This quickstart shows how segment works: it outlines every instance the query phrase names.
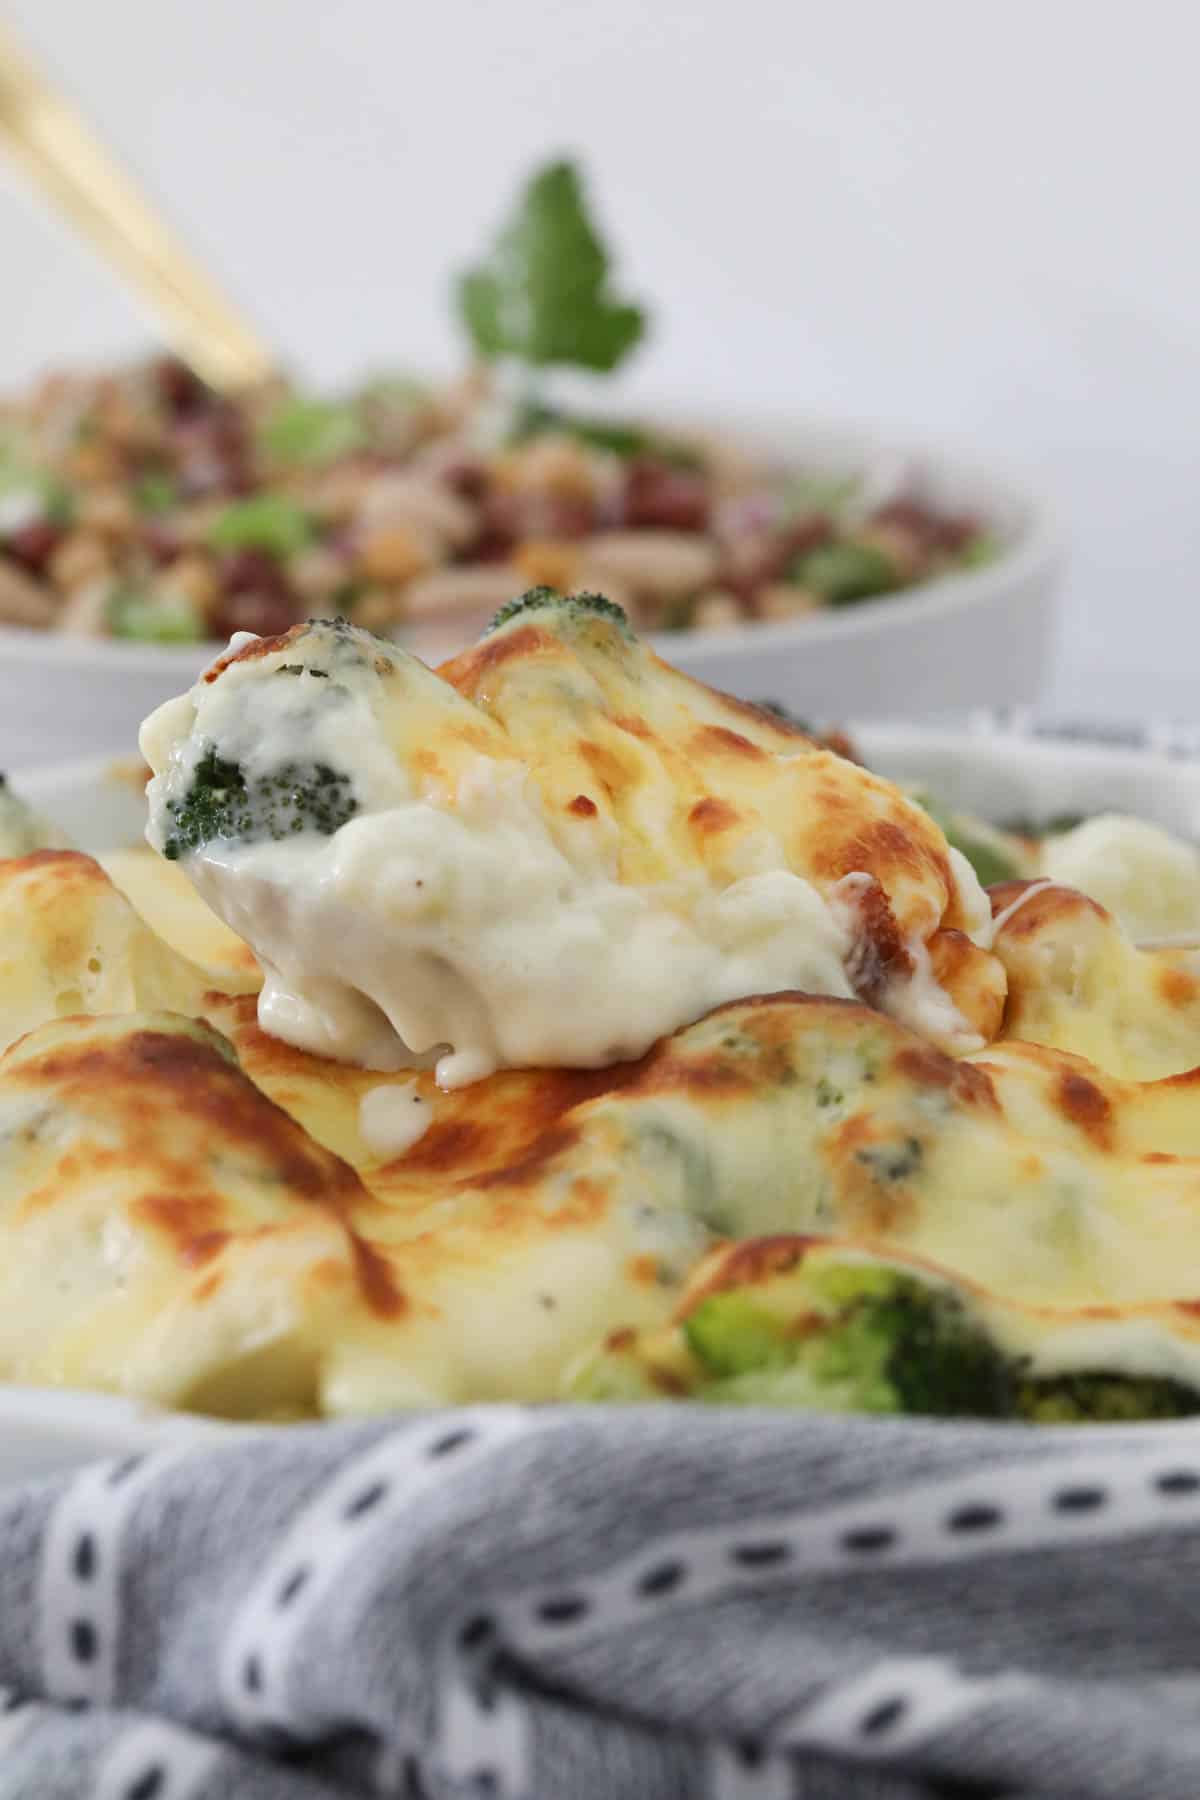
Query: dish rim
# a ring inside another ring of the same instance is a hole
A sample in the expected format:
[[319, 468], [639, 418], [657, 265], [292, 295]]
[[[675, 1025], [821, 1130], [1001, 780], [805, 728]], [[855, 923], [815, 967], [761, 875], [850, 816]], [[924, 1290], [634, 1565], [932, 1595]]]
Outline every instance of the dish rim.
[[[730, 410], [717, 416], [640, 406], [629, 414], [635, 423], [650, 421], [659, 430], [726, 435], [740, 446], [802, 459], [857, 462], [895, 457], [917, 467], [936, 484], [964, 485], [991, 495], [979, 510], [1011, 514], [1013, 537], [992, 562], [932, 578], [912, 587], [786, 622], [733, 625], [719, 630], [645, 634], [656, 651], [684, 652], [690, 665], [724, 659], [746, 647], [768, 653], [801, 644], [848, 642], [871, 635], [892, 620], [894, 627], [940, 621], [1057, 573], [1065, 560], [1065, 546], [1056, 508], [1045, 494], [1035, 491], [1000, 459], [995, 461], [932, 439], [905, 443], [865, 425], [825, 421], [763, 410], [750, 414]], [[0, 655], [18, 663], [50, 663], [56, 668], [98, 666], [107, 674], [191, 674], [218, 653], [222, 640], [214, 639], [188, 645], [154, 645], [0, 624]]]

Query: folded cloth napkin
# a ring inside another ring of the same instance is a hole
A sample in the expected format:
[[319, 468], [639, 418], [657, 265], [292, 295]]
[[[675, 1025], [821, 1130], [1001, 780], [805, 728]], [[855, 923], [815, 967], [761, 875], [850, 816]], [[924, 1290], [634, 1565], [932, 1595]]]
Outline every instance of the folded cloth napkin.
[[1200, 1424], [1075, 1430], [663, 1408], [481, 1408], [357, 1424], [231, 1432], [228, 1445], [165, 1450], [0, 1493], [0, 1794], [3, 1800], [305, 1800], [356, 1795], [528, 1797], [532, 1800], [901, 1800], [1064, 1795], [1099, 1800], [1195, 1800], [1200, 1791]]

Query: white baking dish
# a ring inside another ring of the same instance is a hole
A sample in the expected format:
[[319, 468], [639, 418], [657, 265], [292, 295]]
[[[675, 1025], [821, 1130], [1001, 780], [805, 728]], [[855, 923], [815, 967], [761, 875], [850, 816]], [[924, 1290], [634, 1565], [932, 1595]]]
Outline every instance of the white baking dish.
[[[704, 427], [779, 459], [836, 473], [864, 468], [903, 471], [939, 506], [980, 516], [1005, 546], [994, 562], [893, 595], [790, 622], [675, 634], [652, 641], [677, 667], [742, 697], [768, 696], [820, 717], [946, 716], [976, 707], [1035, 702], [1044, 689], [1051, 656], [1055, 597], [1062, 558], [1048, 506], [1017, 482], [950, 452], [890, 445], [865, 432], [780, 421], [679, 419], [681, 429]], [[180, 648], [85, 638], [0, 626], [0, 768], [24, 768], [133, 744], [139, 723], [159, 702], [187, 688], [216, 652], [212, 644]], [[449, 621], [443, 652], [447, 657], [463, 647]]]

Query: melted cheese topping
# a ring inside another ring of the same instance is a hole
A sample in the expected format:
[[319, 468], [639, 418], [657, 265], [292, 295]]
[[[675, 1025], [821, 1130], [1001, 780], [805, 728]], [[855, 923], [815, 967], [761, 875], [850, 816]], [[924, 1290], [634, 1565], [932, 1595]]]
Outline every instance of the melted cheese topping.
[[[47, 1021], [78, 1014], [118, 1014], [160, 1008], [194, 1016], [200, 1012], [206, 991], [213, 985], [211, 975], [172, 950], [150, 930], [94, 859], [77, 852], [45, 850], [0, 862], [0, 1044], [6, 1044]], [[240, 985], [253, 991], [258, 981], [250, 976]], [[239, 984], [228, 978], [221, 985], [236, 991]]]
[[1200, 930], [1200, 851], [1150, 822], [1115, 814], [1106, 814], [1088, 820], [1072, 830], [1044, 841], [1038, 860], [1039, 873], [1061, 886], [1079, 889], [1107, 909], [1133, 939], [1147, 939]]
[[[339, 1415], [485, 1399], [550, 1400], [566, 1393], [573, 1369], [615, 1332], [640, 1346], [679, 1345], [678, 1321], [703, 1290], [780, 1274], [782, 1254], [879, 1256], [954, 1282], [999, 1342], [1039, 1372], [1124, 1370], [1200, 1383], [1200, 977], [1175, 956], [1139, 951], [1102, 904], [1045, 878], [981, 893], [932, 822], [895, 790], [770, 719], [684, 679], [604, 625], [515, 622], [436, 675], [352, 632], [326, 627], [242, 643], [148, 725], [159, 841], [200, 759], [215, 749], [254, 780], [315, 762], [347, 777], [358, 811], [333, 834], [206, 846], [189, 873], [263, 956], [266, 977], [164, 864], [109, 858], [46, 850], [0, 862], [0, 1377], [93, 1387], [244, 1418]], [[790, 982], [825, 991], [734, 997]]]
[[239, 648], [145, 724], [141, 748], [153, 767], [150, 840], [161, 848], [205, 754], [238, 764], [249, 783], [316, 761], [352, 780], [357, 814], [326, 838], [307, 830], [278, 841], [209, 841], [186, 860], [203, 897], [256, 952], [265, 974], [259, 1017], [266, 1030], [306, 1050], [380, 1069], [398, 1068], [442, 1046], [437, 1079], [449, 1089], [508, 1066], [599, 1066], [640, 1054], [660, 1037], [733, 997], [785, 988], [873, 999], [945, 1046], [970, 1050], [986, 1038], [958, 1002], [979, 989], [967, 968], [958, 994], [943, 985], [930, 951], [945, 927], [957, 931], [976, 970], [987, 967], [988, 906], [972, 874], [925, 813], [897, 790], [756, 710], [738, 705], [669, 670], [607, 619], [552, 611], [512, 622], [439, 675], [348, 627], [311, 626]]
[[[547, 1399], [560, 1394], [575, 1359], [611, 1332], [665, 1328], [694, 1287], [702, 1256], [726, 1242], [818, 1234], [934, 1264], [987, 1299], [1001, 1340], [1049, 1367], [1083, 1367], [1102, 1350], [1107, 1364], [1175, 1374], [1200, 1382], [1193, 1269], [1200, 1265], [1200, 1125], [1194, 1076], [1142, 1085], [1106, 1077], [1080, 1059], [1028, 1044], [999, 1044], [959, 1062], [858, 1003], [788, 996], [728, 1006], [658, 1045], [646, 1059], [608, 1069], [501, 1072], [469, 1089], [439, 1094], [431, 1071], [391, 1080], [310, 1057], [261, 1032], [251, 997], [207, 1002], [237, 1053], [206, 1028], [162, 1015], [59, 1022], [29, 1034], [0, 1060], [0, 1376], [103, 1387], [238, 1416], [356, 1413], [486, 1398]], [[412, 1105], [414, 1091], [427, 1109], [425, 1128], [401, 1153], [381, 1162], [373, 1114]]]
[[1007, 883], [990, 890], [997, 915], [994, 951], [1006, 969], [1009, 989], [1003, 1036], [1066, 1051], [1088, 1059], [1110, 1075], [1148, 1081], [1192, 1069], [1200, 1060], [1200, 978], [1178, 955], [1137, 949], [1115, 919], [1095, 901], [1071, 889], [1044, 883]]
[[96, 859], [115, 886], [129, 901], [141, 918], [167, 945], [207, 974], [212, 984], [234, 992], [253, 991], [261, 984], [261, 975], [251, 949], [224, 924], [201, 899], [181, 869], [145, 847], [108, 851]]

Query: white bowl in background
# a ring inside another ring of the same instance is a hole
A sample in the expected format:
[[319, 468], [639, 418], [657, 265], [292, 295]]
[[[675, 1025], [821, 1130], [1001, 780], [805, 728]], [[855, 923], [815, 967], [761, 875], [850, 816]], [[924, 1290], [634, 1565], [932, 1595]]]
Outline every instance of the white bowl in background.
[[[1069, 811], [1127, 810], [1200, 841], [1200, 762], [1182, 761], [1161, 753], [992, 733], [901, 725], [855, 726], [850, 728], [868, 764], [882, 773], [930, 787], [952, 803], [998, 820], [1011, 815], [1046, 817]], [[38, 1390], [0, 1384], [0, 1482], [48, 1473], [93, 1458], [163, 1447], [222, 1443], [248, 1431], [274, 1428], [207, 1420], [159, 1410], [115, 1396], [74, 1390]], [[84, 849], [101, 850], [139, 841], [145, 817], [143, 784], [130, 778], [130, 767], [95, 758], [74, 765], [29, 773], [15, 781], [16, 790], [63, 826]]]
[[[1061, 562], [1058, 537], [1046, 506], [1015, 483], [950, 452], [895, 448], [866, 432], [761, 419], [724, 419], [720, 434], [767, 455], [831, 473], [892, 466], [914, 475], [932, 503], [978, 514], [1006, 546], [994, 562], [937, 579], [910, 590], [791, 622], [654, 636], [652, 643], [669, 661], [708, 683], [746, 698], [769, 698], [820, 718], [948, 715], [974, 707], [1034, 703], [1043, 691], [1052, 647], [1053, 603]], [[131, 752], [141, 720], [161, 701], [188, 688], [220, 646], [158, 647], [0, 627], [0, 767], [19, 768], [64, 760], [95, 751]], [[715, 431], [712, 422], [673, 416], [678, 429]], [[445, 655], [465, 647], [450, 629]]]

